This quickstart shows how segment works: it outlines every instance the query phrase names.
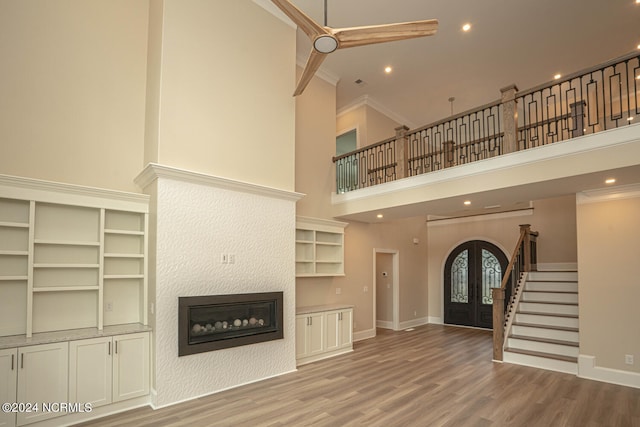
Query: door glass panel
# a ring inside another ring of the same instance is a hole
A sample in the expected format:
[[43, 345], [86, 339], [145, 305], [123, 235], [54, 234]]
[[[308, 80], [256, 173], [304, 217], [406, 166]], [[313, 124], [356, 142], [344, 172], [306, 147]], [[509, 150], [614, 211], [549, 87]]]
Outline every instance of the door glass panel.
[[465, 250], [457, 255], [452, 264], [451, 271], [451, 302], [464, 303], [468, 303], [468, 250]]
[[482, 304], [493, 304], [492, 293], [491, 288], [496, 288], [501, 286], [502, 274], [500, 263], [494, 254], [485, 249], [482, 249]]

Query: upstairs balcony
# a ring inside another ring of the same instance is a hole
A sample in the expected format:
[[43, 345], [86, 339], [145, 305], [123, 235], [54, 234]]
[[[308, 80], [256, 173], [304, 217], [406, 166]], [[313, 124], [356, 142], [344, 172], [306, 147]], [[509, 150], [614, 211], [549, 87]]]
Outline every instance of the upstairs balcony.
[[444, 215], [458, 210], [461, 197], [483, 192], [484, 203], [492, 203], [505, 209], [505, 205], [522, 203], [539, 198], [572, 193], [602, 186], [603, 176], [614, 171], [622, 177], [621, 183], [640, 183], [640, 52], [633, 53], [527, 90], [521, 91], [514, 85], [501, 89], [500, 99], [479, 107], [413, 130], [400, 126], [394, 137], [333, 158], [336, 175], [336, 192], [333, 196], [334, 216], [371, 222], [373, 212], [385, 212], [385, 218], [431, 213]]

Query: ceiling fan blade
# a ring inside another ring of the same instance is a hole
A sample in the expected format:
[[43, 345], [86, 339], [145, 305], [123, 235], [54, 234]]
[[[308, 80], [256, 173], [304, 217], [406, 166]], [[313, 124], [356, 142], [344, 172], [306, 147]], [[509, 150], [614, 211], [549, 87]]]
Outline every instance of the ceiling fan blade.
[[309, 83], [324, 60], [327, 55], [319, 52], [314, 49], [312, 49], [304, 69], [300, 78], [296, 89], [293, 96], [297, 96], [301, 94]]
[[276, 6], [307, 34], [308, 37], [313, 41], [318, 35], [329, 34], [328, 30], [318, 24], [307, 15], [299, 9], [288, 0], [271, 0], [274, 4]]
[[438, 19], [432, 19], [430, 20], [414, 21], [410, 22], [357, 27], [329, 29], [339, 42], [339, 48], [346, 48], [393, 41], [429, 36], [435, 34], [438, 28]]

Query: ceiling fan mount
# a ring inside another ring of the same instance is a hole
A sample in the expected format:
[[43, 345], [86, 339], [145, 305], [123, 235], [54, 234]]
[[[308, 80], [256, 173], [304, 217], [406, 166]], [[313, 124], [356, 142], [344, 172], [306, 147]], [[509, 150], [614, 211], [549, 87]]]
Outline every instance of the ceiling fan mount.
[[317, 71], [327, 55], [339, 49], [427, 36], [435, 34], [439, 24], [436, 19], [389, 24], [334, 29], [326, 25], [327, 17], [327, 0], [325, 0], [324, 17], [325, 25], [321, 26], [294, 5], [288, 0], [270, 0], [310, 38], [313, 47], [293, 96], [301, 94]]

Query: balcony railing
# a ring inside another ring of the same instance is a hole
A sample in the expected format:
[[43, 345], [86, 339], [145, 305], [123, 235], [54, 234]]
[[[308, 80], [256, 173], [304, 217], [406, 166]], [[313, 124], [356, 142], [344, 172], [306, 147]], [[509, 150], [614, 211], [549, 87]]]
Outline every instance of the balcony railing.
[[408, 177], [414, 176], [534, 147], [550, 144], [588, 134], [640, 122], [640, 54], [635, 52], [628, 55], [525, 91], [519, 91], [515, 85], [501, 89], [501, 99], [414, 130], [403, 126], [398, 128], [394, 137], [333, 158], [336, 169], [336, 192], [342, 193]]

